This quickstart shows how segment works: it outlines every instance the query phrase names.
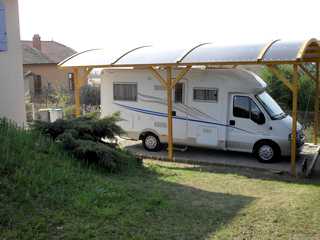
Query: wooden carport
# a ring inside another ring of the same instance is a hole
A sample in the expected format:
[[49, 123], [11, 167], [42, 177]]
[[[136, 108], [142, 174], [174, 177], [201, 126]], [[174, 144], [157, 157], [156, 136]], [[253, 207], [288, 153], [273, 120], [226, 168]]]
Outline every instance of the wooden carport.
[[[292, 93], [292, 122], [291, 153], [291, 171], [292, 175], [296, 175], [297, 116], [299, 85], [299, 69], [309, 76], [316, 83], [316, 90], [314, 112], [314, 132], [313, 142], [317, 145], [317, 140], [319, 124], [319, 92], [320, 74], [319, 69], [320, 65], [320, 46], [317, 39], [310, 39], [303, 41], [287, 41], [277, 40], [266, 43], [250, 44], [218, 45], [210, 43], [204, 43], [185, 49], [172, 49], [160, 48], [149, 46], [143, 46], [115, 53], [114, 50], [109, 51], [102, 49], [94, 49], [75, 54], [62, 62], [58, 65], [63, 68], [72, 68], [74, 73], [75, 85], [75, 95], [76, 115], [80, 116], [80, 89], [88, 75], [93, 68], [121, 68], [125, 67], [134, 68], [146, 68], [150, 70], [166, 90], [167, 95], [168, 147], [168, 159], [173, 160], [173, 149], [172, 92], [176, 83], [184, 77], [193, 66], [216, 67], [220, 67], [257, 64], [267, 66], [273, 74], [287, 86]], [[292, 79], [287, 79], [279, 70], [277, 66], [282, 64], [291, 65], [293, 69], [293, 75]], [[313, 75], [305, 66], [308, 62], [315, 65], [317, 74]], [[166, 69], [166, 76], [162, 76], [158, 70], [161, 69]], [[173, 69], [180, 70], [176, 76], [173, 76]]]

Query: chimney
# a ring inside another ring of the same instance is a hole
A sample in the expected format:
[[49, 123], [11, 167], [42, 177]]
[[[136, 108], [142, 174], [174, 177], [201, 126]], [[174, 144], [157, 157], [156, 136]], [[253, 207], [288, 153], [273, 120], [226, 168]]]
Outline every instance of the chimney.
[[33, 37], [32, 46], [40, 51], [41, 51], [41, 38], [39, 34], [35, 34]]

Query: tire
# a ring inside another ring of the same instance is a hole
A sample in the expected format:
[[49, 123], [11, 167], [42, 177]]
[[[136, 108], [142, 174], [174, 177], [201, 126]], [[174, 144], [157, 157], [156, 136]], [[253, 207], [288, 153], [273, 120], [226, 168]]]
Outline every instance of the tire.
[[280, 150], [277, 144], [274, 143], [269, 141], [265, 141], [258, 143], [255, 147], [254, 154], [258, 161], [264, 163], [271, 163], [279, 161], [280, 154]]
[[151, 133], [148, 133], [144, 135], [143, 140], [142, 138], [144, 148], [149, 151], [156, 152], [154, 151], [159, 151], [161, 148], [161, 144], [159, 139], [155, 134]]

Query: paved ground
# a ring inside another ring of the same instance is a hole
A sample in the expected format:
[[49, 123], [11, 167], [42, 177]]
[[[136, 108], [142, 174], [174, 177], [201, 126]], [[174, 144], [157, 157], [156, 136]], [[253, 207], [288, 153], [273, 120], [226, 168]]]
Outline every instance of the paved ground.
[[[281, 162], [275, 163], [264, 164], [257, 161], [251, 154], [235, 152], [231, 152], [201, 148], [189, 148], [185, 151], [175, 150], [174, 155], [174, 160], [178, 162], [182, 162], [194, 164], [207, 164], [224, 165], [258, 169], [263, 170], [267, 170], [279, 173], [290, 173], [290, 159], [283, 159]], [[159, 152], [149, 152], [144, 149], [140, 141], [120, 140], [120, 145], [131, 152], [141, 157], [146, 158], [161, 160], [167, 160], [167, 153], [165, 149]], [[308, 159], [309, 163], [313, 157], [315, 153], [315, 148], [311, 146], [308, 146], [299, 158], [297, 164], [298, 173], [302, 175], [302, 166], [305, 159]], [[316, 165], [316, 169], [320, 171], [320, 165], [319, 160]]]

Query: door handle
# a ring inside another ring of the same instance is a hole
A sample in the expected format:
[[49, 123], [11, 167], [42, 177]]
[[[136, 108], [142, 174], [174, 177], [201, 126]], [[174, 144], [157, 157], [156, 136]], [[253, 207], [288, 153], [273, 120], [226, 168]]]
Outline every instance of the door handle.
[[230, 120], [229, 123], [230, 126], [235, 126], [235, 120]]

